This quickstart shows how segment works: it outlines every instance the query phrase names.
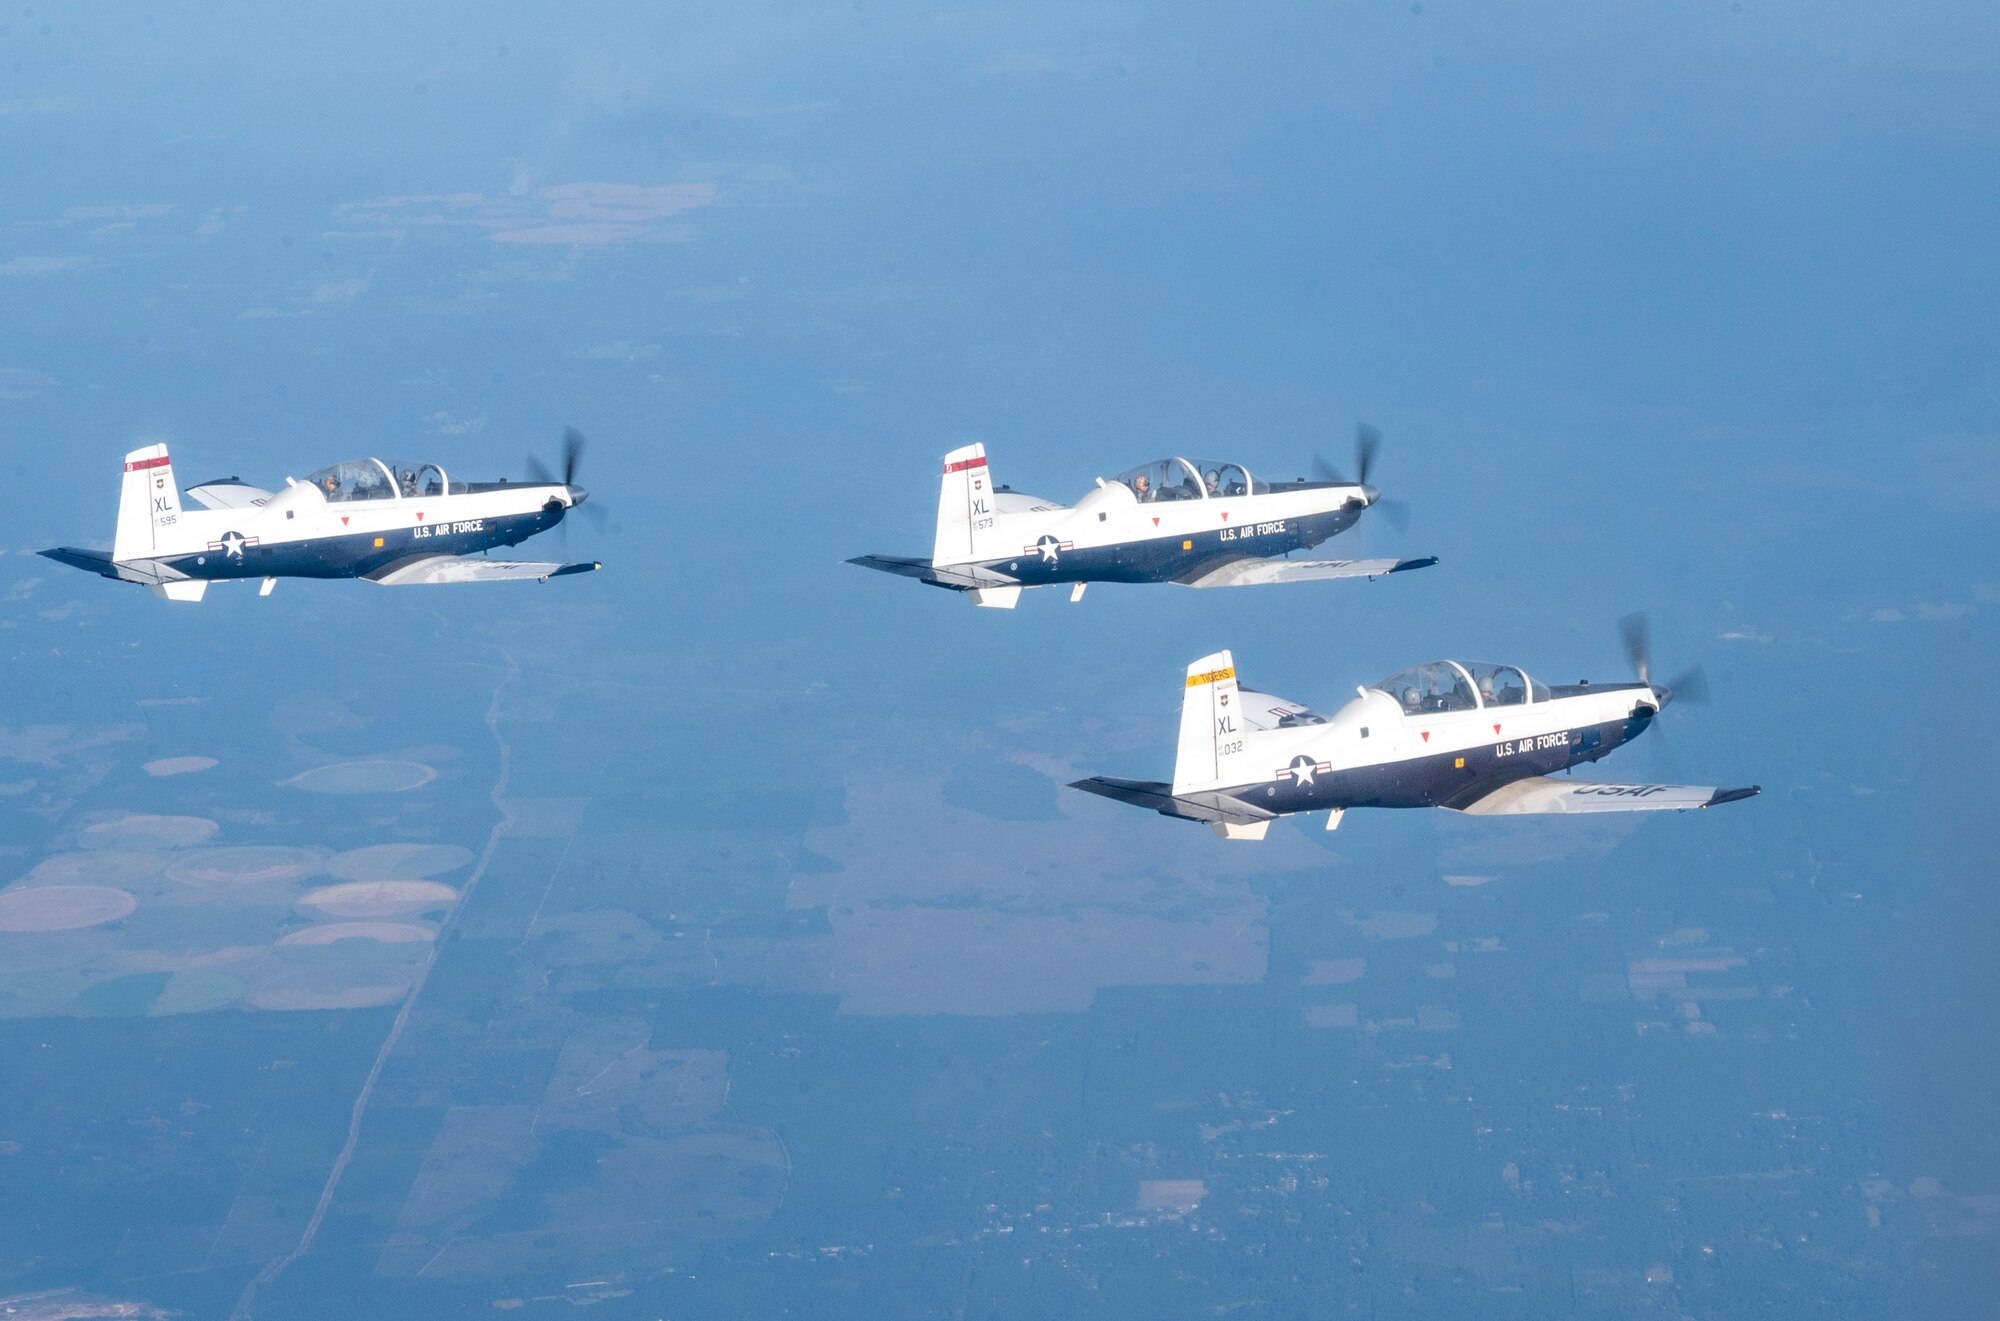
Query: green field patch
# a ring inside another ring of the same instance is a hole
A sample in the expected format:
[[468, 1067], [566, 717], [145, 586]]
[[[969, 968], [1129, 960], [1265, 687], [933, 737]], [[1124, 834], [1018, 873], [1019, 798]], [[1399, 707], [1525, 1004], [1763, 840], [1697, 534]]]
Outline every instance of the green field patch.
[[239, 978], [213, 969], [192, 969], [172, 974], [148, 1012], [153, 1016], [207, 1012], [236, 1002], [242, 998], [245, 988]]
[[77, 1005], [88, 1015], [94, 1017], [133, 1017], [145, 1015], [165, 988], [172, 975], [164, 972], [149, 972], [125, 976], [98, 983], [84, 990], [77, 998]]

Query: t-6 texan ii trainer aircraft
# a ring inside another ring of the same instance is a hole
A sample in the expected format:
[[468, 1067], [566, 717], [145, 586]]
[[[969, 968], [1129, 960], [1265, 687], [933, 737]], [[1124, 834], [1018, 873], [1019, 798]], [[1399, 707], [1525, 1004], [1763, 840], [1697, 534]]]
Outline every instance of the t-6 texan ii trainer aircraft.
[[336, 463], [271, 492], [231, 478], [203, 483], [185, 491], [201, 508], [184, 508], [166, 445], [155, 444], [127, 454], [115, 536], [111, 553], [63, 547], [40, 552], [43, 556], [114, 579], [145, 585], [164, 599], [197, 602], [218, 579], [261, 579], [260, 595], [268, 595], [279, 578], [363, 578], [384, 586], [548, 578], [598, 569], [598, 562], [556, 563], [489, 559], [477, 552], [514, 544], [557, 525], [588, 496], [573, 480], [584, 439], [572, 429], [565, 438], [564, 472], [560, 480], [531, 461], [531, 481], [463, 482], [435, 464], [406, 464], [371, 458]]
[[1013, 608], [1024, 588], [1069, 583], [1074, 602], [1091, 582], [1159, 583], [1205, 588], [1382, 575], [1429, 566], [1437, 559], [1288, 559], [1289, 553], [1313, 547], [1351, 526], [1381, 497], [1366, 481], [1380, 435], [1361, 428], [1358, 478], [1349, 483], [1320, 462], [1315, 481], [1265, 482], [1237, 463], [1172, 457], [1143, 464], [1097, 484], [1071, 507], [995, 485], [983, 444], [963, 447], [945, 455], [933, 553], [929, 559], [869, 555], [848, 562], [965, 593], [978, 606]]
[[1440, 807], [1476, 816], [1704, 808], [1749, 797], [1760, 789], [1584, 782], [1553, 774], [1601, 758], [1646, 730], [1678, 692], [1685, 701], [1705, 697], [1705, 683], [1697, 669], [1670, 686], [1650, 683], [1643, 621], [1632, 616], [1625, 627], [1638, 672], [1638, 683], [1544, 685], [1514, 666], [1440, 661], [1408, 669], [1365, 688], [1330, 717], [1239, 685], [1230, 651], [1205, 656], [1187, 668], [1176, 762], [1171, 784], [1092, 776], [1071, 787], [1185, 819], [1206, 822], [1224, 839], [1262, 839], [1272, 819], [1325, 810], [1332, 830], [1351, 807]]

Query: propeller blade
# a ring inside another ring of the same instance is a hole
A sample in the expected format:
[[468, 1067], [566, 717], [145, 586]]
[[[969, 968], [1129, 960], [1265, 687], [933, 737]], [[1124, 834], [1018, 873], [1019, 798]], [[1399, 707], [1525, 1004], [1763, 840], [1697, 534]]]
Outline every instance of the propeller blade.
[[548, 485], [554, 485], [559, 484], [556, 478], [539, 459], [532, 455], [527, 459], [527, 470], [531, 480], [537, 484]]
[[1709, 699], [1709, 689], [1704, 670], [1697, 666], [1676, 677], [1666, 688], [1671, 700], [1696, 705], [1705, 705]]
[[1368, 484], [1370, 472], [1381, 443], [1381, 432], [1369, 424], [1362, 423], [1357, 426], [1356, 445], [1358, 475], [1357, 482], [1363, 485]]
[[1313, 456], [1311, 470], [1315, 481], [1338, 485], [1351, 485], [1321, 453]]
[[1410, 520], [1410, 506], [1406, 500], [1384, 498], [1376, 501], [1372, 508], [1380, 511], [1394, 529], [1400, 533], [1407, 533]]
[[1650, 684], [1650, 653], [1648, 620], [1643, 612], [1637, 612], [1624, 616], [1618, 623], [1629, 660], [1640, 682]]
[[1664, 778], [1670, 782], [1682, 779], [1681, 768], [1673, 740], [1666, 737], [1666, 722], [1655, 721], [1648, 731], [1657, 764]]
[[585, 436], [572, 425], [564, 429], [563, 464], [563, 482], [565, 486], [574, 484], [581, 455], [585, 445]]

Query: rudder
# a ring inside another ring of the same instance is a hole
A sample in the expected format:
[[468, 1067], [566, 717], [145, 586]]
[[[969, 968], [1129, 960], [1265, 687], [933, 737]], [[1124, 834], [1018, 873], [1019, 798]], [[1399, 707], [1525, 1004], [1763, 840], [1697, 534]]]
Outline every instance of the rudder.
[[119, 509], [113, 548], [114, 562], [145, 558], [170, 548], [182, 514], [178, 489], [166, 444], [154, 444], [128, 453], [125, 457]]
[[1231, 651], [1225, 650], [1203, 657], [1187, 667], [1172, 790], [1175, 794], [1248, 783], [1246, 746], [1251, 732], [1242, 718], [1240, 696]]
[[993, 484], [983, 444], [975, 444], [953, 450], [944, 457], [932, 563], [938, 565], [961, 564], [988, 557], [981, 552], [987, 547], [998, 516], [992, 494]]

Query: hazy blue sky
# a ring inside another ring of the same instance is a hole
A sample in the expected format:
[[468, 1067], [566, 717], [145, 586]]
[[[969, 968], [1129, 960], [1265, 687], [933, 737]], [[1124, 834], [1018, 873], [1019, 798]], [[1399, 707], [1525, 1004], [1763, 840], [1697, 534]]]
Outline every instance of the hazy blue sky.
[[[353, 647], [360, 684], [390, 689], [411, 636], [479, 649], [506, 612], [635, 677], [677, 666], [704, 703], [759, 684], [823, 685], [840, 719], [791, 731], [802, 759], [837, 762], [860, 726], [974, 727], [1060, 709], [1076, 768], [1141, 776], [1165, 769], [1179, 666], [1224, 645], [1256, 685], [1321, 705], [1404, 664], [1446, 653], [1515, 661], [1548, 680], [1622, 676], [1614, 619], [1648, 608], [1663, 670], [1705, 662], [1717, 700], [1672, 722], [1673, 768], [1704, 783], [1764, 783], [1720, 835], [1819, 896], [1777, 923], [1820, 993], [1845, 1006], [1836, 1087], [1874, 1097], [1891, 1180], [1960, 1170], [1959, 1194], [2000, 1193], [1991, 945], [2000, 928], [1988, 828], [2000, 589], [1999, 254], [2000, 11], [1980, 4], [1650, 4], [1008, 5], [940, 10], [859, 0], [835, 6], [14, 6], [0, 20], [0, 474], [14, 489], [3, 537], [24, 621], [43, 610], [32, 647], [139, 645], [231, 666], [285, 667], [288, 648]], [[110, 539], [119, 456], [165, 437], [184, 483], [230, 473], [265, 482], [363, 452], [414, 456], [483, 478], [553, 453], [565, 423], [591, 436], [583, 479], [614, 517], [568, 535], [605, 573], [520, 592], [284, 584], [271, 599], [223, 590], [192, 611], [14, 554]], [[1010, 616], [840, 564], [849, 554], [926, 552], [938, 453], [984, 439], [1001, 481], [1067, 502], [1098, 476], [1166, 451], [1239, 459], [1262, 476], [1301, 475], [1317, 450], [1344, 462], [1357, 419], [1387, 434], [1378, 484], [1416, 509], [1407, 535], [1373, 529], [1350, 544], [1442, 556], [1440, 567], [1390, 582], [1213, 593], [1097, 588], [1080, 607], [1034, 593]], [[1351, 824], [1378, 856], [1466, 844], [1457, 824], [1388, 814]], [[1626, 848], [1714, 868], [1679, 818], [1646, 826]], [[1926, 1278], [1961, 1301], [1992, 1268], [1958, 1250]], [[1140, 746], [1096, 752], [1090, 720], [1145, 717]], [[1065, 805], [1108, 832], [1177, 830], [1133, 812]], [[1622, 756], [1628, 774], [1660, 769], [1645, 746]]]

